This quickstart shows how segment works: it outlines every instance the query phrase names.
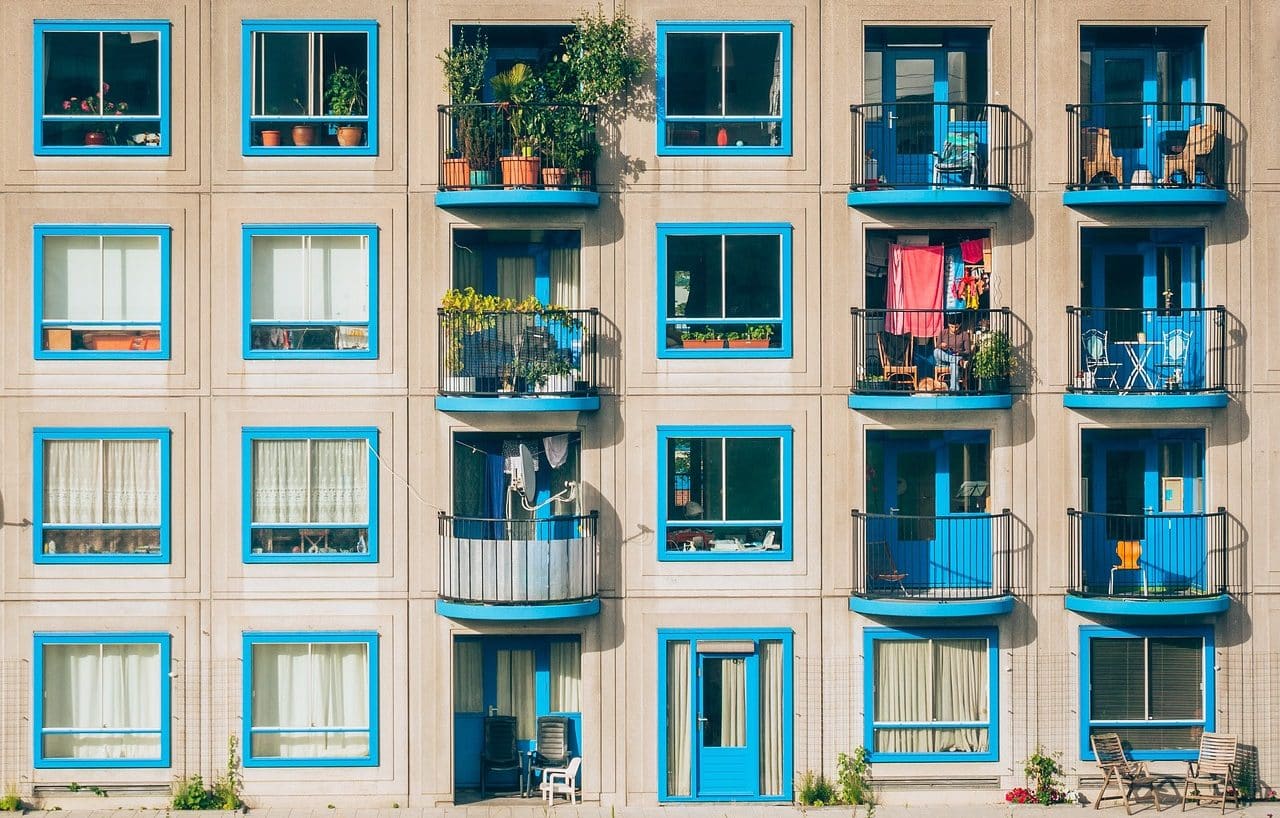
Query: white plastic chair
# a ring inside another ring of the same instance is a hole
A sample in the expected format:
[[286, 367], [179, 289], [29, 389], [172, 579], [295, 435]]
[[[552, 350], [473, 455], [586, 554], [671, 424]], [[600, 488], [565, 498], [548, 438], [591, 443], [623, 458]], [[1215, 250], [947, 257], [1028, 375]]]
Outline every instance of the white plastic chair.
[[577, 804], [576, 799], [578, 792], [576, 785], [576, 779], [581, 763], [581, 757], [574, 757], [565, 768], [550, 768], [544, 769], [540, 790], [543, 795], [547, 805], [551, 805], [556, 795], [565, 795], [569, 800], [571, 804]]
[[1083, 333], [1083, 346], [1086, 370], [1092, 374], [1094, 386], [1100, 388], [1103, 383], [1109, 382], [1111, 390], [1119, 390], [1119, 385], [1117, 379], [1119, 364], [1110, 361], [1108, 351], [1108, 332], [1096, 329], [1089, 329]]

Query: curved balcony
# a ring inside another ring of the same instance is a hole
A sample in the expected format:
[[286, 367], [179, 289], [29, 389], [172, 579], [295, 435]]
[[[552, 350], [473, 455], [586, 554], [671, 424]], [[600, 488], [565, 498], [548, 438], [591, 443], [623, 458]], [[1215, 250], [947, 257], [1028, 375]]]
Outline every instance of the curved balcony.
[[853, 176], [846, 202], [852, 207], [923, 206], [1008, 206], [1012, 203], [1010, 138], [1012, 119], [1008, 106], [993, 104], [931, 102], [851, 104], [851, 164]]
[[595, 161], [600, 149], [596, 138], [597, 108], [573, 103], [518, 104], [505, 103], [438, 105], [440, 159], [437, 207], [598, 207], [599, 199], [595, 184]]
[[1204, 308], [1175, 308], [1161, 309], [1068, 307], [1068, 377], [1064, 405], [1073, 408], [1147, 409], [1218, 408], [1227, 406], [1226, 369], [1226, 312], [1223, 306]]
[[[941, 310], [896, 310], [852, 308], [853, 381], [849, 402], [850, 408], [864, 411], [885, 410], [941, 411], [946, 410], [1006, 409], [1012, 406], [1011, 379], [1016, 367], [1016, 352], [1022, 345], [1017, 335], [1020, 325], [1016, 325], [1009, 309], [961, 310], [952, 314]], [[958, 316], [960, 353], [954, 357], [943, 345], [947, 318]]]
[[1227, 134], [1225, 106], [1212, 103], [1148, 102], [1110, 102], [1067, 105], [1069, 183], [1063, 197], [1064, 204], [1078, 207], [1124, 205], [1184, 205], [1219, 206], [1228, 202], [1227, 177], [1231, 147]]
[[562, 516], [544, 519], [454, 517], [443, 513], [439, 514], [440, 548], [440, 587], [437, 612], [450, 618], [507, 621], [542, 620], [594, 615], [600, 610], [597, 588], [598, 540], [598, 511], [584, 516]]
[[1013, 607], [1012, 550], [1013, 528], [1011, 512], [1007, 508], [996, 514], [961, 514], [946, 516], [925, 516], [852, 512], [854, 585], [849, 610], [875, 616], [938, 618], [974, 617], [1007, 614]]
[[596, 342], [600, 317], [597, 309], [565, 310], [550, 308], [538, 312], [500, 311], [477, 313], [438, 309], [439, 353], [437, 410], [456, 412], [591, 411], [599, 409], [599, 358]]
[[1071, 580], [1065, 608], [1082, 613], [1139, 616], [1172, 616], [1220, 613], [1229, 607], [1228, 564], [1225, 509], [1220, 507], [1216, 512], [1120, 514], [1092, 513], [1068, 509]]

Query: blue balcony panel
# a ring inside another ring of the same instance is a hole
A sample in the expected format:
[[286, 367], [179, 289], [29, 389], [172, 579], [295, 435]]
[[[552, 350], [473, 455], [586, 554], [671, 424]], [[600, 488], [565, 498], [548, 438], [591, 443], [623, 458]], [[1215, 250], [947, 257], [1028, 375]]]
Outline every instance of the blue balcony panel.
[[1141, 393], [1070, 392], [1064, 393], [1064, 406], [1068, 408], [1090, 409], [1160, 410], [1222, 408], [1228, 405], [1229, 397], [1225, 390], [1193, 393], [1161, 392]]
[[468, 412], [547, 412], [596, 411], [600, 406], [599, 395], [579, 396], [548, 396], [515, 395], [506, 397], [436, 396], [435, 401], [436, 410], [453, 413]]
[[438, 191], [435, 195], [435, 204], [440, 208], [546, 207], [564, 207], [599, 208], [600, 194], [594, 190], [564, 189], [521, 189], [489, 188], [483, 189]]
[[1228, 609], [1230, 600], [1227, 594], [1199, 597], [1136, 598], [1083, 596], [1068, 593], [1065, 597], [1065, 609], [1079, 613], [1134, 617], [1165, 617], [1221, 614]]
[[600, 599], [595, 598], [582, 601], [546, 604], [502, 605], [459, 602], [441, 599], [436, 599], [436, 611], [439, 615], [458, 620], [514, 622], [539, 621], [595, 616], [600, 612]]
[[897, 394], [874, 394], [854, 393], [849, 396], [848, 403], [851, 409], [875, 411], [880, 410], [937, 411], [1008, 409], [1012, 406], [1013, 398], [1012, 394], [975, 394], [949, 395], [945, 393], [928, 393], [918, 392]]
[[1014, 601], [1012, 594], [984, 599], [947, 599], [869, 598], [854, 596], [850, 597], [849, 604], [850, 611], [876, 617], [921, 618], [972, 618], [1004, 615], [1012, 612]]
[[1105, 188], [1069, 190], [1063, 192], [1063, 205], [1077, 208], [1123, 206], [1129, 207], [1146, 206], [1200, 206], [1215, 207], [1225, 205], [1230, 197], [1225, 189], [1211, 188]]
[[847, 195], [847, 206], [857, 208], [904, 207], [1007, 207], [1013, 203], [1013, 194], [1008, 189], [961, 187], [928, 189], [890, 189], [882, 188], [870, 190], [861, 189], [850, 191]]

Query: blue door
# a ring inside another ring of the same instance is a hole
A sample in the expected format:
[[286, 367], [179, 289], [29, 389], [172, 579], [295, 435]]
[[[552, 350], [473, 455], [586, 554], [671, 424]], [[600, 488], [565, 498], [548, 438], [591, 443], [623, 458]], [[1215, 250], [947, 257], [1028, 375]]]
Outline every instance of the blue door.
[[1200, 115], [1196, 106], [1179, 104], [1182, 99], [1192, 100], [1197, 86], [1191, 76], [1175, 79], [1179, 83], [1176, 95], [1170, 93], [1169, 80], [1161, 89], [1159, 60], [1156, 50], [1151, 48], [1098, 48], [1091, 53], [1090, 95], [1093, 102], [1108, 103], [1091, 107], [1086, 125], [1108, 128], [1113, 152], [1122, 159], [1126, 178], [1118, 181], [1124, 184], [1131, 183], [1134, 171], [1148, 171], [1152, 177], [1143, 184], [1149, 185], [1163, 181], [1163, 156], [1170, 143], [1185, 144], [1186, 132]]
[[743, 654], [699, 653], [698, 657], [696, 695], [697, 797], [712, 799], [751, 798], [759, 793], [759, 677], [758, 658], [755, 653]]

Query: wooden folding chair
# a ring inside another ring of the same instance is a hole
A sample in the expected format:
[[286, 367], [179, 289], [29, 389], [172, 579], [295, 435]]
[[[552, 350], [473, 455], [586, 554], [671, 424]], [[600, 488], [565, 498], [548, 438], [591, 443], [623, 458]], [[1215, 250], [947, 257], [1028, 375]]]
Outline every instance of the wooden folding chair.
[[1188, 762], [1186, 781], [1184, 786], [1182, 810], [1185, 811], [1187, 802], [1194, 801], [1198, 804], [1218, 802], [1224, 815], [1226, 802], [1229, 798], [1235, 801], [1236, 808], [1240, 807], [1240, 793], [1234, 782], [1234, 771], [1238, 748], [1238, 739], [1232, 735], [1205, 732], [1201, 736], [1198, 760]]
[[[1146, 762], [1138, 762], [1127, 759], [1119, 735], [1115, 733], [1092, 734], [1090, 738], [1098, 767], [1104, 772], [1103, 784], [1094, 801], [1094, 809], [1099, 809], [1103, 800], [1121, 800], [1128, 814], [1132, 814], [1130, 799], [1138, 788], [1145, 787], [1150, 789], [1152, 800], [1158, 812], [1162, 810], [1156, 786], [1168, 780], [1150, 774]], [[1108, 796], [1104, 795], [1114, 780], [1120, 790], [1118, 795]]]

